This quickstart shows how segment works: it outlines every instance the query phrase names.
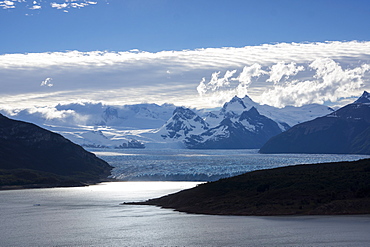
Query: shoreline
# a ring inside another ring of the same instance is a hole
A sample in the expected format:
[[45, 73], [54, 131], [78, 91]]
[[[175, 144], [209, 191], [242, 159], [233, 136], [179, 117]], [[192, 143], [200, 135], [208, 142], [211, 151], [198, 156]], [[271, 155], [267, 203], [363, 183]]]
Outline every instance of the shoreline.
[[176, 211], [194, 214], [219, 215], [279, 216], [288, 215], [347, 215], [370, 214], [370, 158], [351, 162], [343, 162], [297, 165], [249, 172], [241, 175], [199, 185], [194, 188], [185, 190], [169, 195], [140, 202], [133, 202], [123, 203], [123, 205], [152, 205], [175, 210]]
[[0, 191], [14, 190], [33, 189], [55, 188], [75, 187], [84, 187], [88, 186], [95, 185], [106, 182], [118, 182], [118, 180], [110, 179], [103, 179], [105, 180], [101, 180], [93, 182], [78, 182], [66, 183], [46, 184], [35, 184], [15, 185], [6, 185], [0, 186]]

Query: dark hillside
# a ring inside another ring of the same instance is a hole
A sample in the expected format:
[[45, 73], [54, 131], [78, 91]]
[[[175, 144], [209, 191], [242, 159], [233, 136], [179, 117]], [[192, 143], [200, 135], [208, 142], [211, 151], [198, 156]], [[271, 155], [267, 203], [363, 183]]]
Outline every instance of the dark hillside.
[[223, 215], [300, 215], [353, 214], [370, 214], [370, 159], [360, 160], [361, 161], [305, 165], [301, 165], [249, 172], [242, 175], [200, 185], [194, 188], [160, 198], [133, 204], [155, 205], [167, 208], [172, 208], [179, 211], [191, 213]]
[[334, 112], [323, 117], [317, 118], [313, 120], [296, 125], [287, 131], [273, 137], [263, 145], [259, 152], [262, 153], [323, 153], [370, 154], [370, 103], [354, 103], [345, 106]]
[[0, 186], [7, 185], [21, 185], [29, 183], [41, 182], [35, 178], [39, 177], [46, 181], [69, 181], [82, 182], [97, 181], [110, 175], [111, 167], [104, 161], [58, 134], [49, 131], [32, 124], [20, 121], [10, 119], [0, 114]]

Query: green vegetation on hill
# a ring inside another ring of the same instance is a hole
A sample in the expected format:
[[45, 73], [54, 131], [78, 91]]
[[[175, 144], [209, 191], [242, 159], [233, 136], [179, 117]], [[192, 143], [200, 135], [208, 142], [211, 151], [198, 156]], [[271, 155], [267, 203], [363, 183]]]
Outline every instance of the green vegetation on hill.
[[163, 197], [133, 204], [155, 205], [167, 208], [172, 208], [179, 211], [191, 213], [223, 215], [298, 215], [353, 214], [370, 214], [370, 158], [358, 161], [293, 166], [249, 172], [238, 176], [200, 185], [194, 188]]

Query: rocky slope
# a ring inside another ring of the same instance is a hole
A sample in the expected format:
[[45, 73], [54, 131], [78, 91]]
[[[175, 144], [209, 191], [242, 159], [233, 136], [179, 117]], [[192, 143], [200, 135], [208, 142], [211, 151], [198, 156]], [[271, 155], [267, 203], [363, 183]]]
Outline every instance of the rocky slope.
[[[178, 108], [174, 111], [173, 115], [157, 133], [166, 141], [181, 142], [186, 148], [195, 149], [255, 149], [259, 148], [263, 145], [272, 137], [290, 128], [292, 124], [326, 113], [333, 112], [330, 108], [318, 105], [313, 105], [302, 107], [289, 107], [281, 109], [256, 103], [247, 96], [240, 98], [236, 96], [229, 101], [225, 103], [221, 109], [209, 112], [194, 110], [182, 107]], [[181, 108], [181, 115], [179, 110]]]
[[239, 115], [233, 115], [225, 117], [217, 126], [209, 129], [198, 135], [191, 134], [185, 139], [185, 143], [188, 148], [223, 149], [251, 149], [260, 147], [270, 138], [282, 132], [277, 123], [270, 119], [260, 114], [253, 106], [251, 109], [244, 111]]

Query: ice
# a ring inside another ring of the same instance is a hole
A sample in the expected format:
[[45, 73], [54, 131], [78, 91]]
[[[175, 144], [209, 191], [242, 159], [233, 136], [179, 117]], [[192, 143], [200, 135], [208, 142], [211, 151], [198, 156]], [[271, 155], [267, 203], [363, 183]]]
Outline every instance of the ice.
[[259, 154], [257, 149], [239, 150], [205, 150], [183, 149], [145, 149], [138, 150], [136, 149], [126, 150], [108, 150], [100, 149], [88, 149], [104, 160], [114, 167], [112, 173], [112, 177], [120, 180], [131, 181], [213, 181], [221, 178], [233, 176], [251, 171], [286, 166], [290, 165], [342, 161], [351, 161], [366, 158], [370, 158], [370, 155], [347, 155], [325, 154]]

